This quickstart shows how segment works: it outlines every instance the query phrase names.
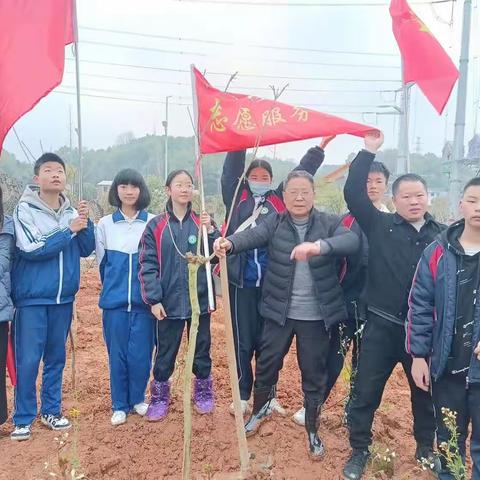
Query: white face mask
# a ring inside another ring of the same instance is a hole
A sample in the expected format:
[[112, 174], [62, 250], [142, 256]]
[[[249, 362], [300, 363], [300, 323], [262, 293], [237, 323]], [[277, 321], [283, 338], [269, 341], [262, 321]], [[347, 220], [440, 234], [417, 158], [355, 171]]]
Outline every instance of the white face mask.
[[250, 189], [253, 194], [262, 196], [269, 192], [272, 188], [270, 183], [259, 182], [251, 181], [249, 179], [248, 184]]

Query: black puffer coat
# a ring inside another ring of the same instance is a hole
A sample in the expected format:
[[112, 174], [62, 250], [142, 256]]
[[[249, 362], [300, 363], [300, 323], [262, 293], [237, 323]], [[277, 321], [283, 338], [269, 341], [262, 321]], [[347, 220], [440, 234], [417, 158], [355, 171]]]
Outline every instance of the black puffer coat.
[[[292, 250], [300, 241], [297, 231], [288, 212], [269, 217], [255, 228], [226, 237], [234, 244], [231, 253], [238, 253], [249, 249], [268, 246], [269, 261], [262, 289], [262, 297], [260, 311], [261, 315], [281, 325], [285, 324], [290, 303], [296, 262], [289, 260]], [[342, 257], [354, 253], [360, 244], [357, 235], [343, 226], [340, 217], [327, 214], [312, 208], [305, 238], [305, 242], [324, 241], [323, 254], [309, 258], [309, 263], [323, 319], [328, 328], [347, 318], [346, 308], [343, 293], [339, 283], [336, 261], [336, 257]]]

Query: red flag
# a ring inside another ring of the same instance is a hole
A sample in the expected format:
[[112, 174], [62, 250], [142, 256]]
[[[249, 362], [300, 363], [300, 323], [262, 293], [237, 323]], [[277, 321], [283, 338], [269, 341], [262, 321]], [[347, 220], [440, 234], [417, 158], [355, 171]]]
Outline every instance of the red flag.
[[409, 6], [406, 0], [391, 0], [390, 9], [392, 20], [393, 32], [397, 41], [403, 60], [403, 80], [405, 84], [412, 82], [416, 83], [440, 115], [443, 111], [460, 73], [448, 55], [421, 19], [416, 16]]
[[192, 66], [192, 78], [196, 118], [199, 140], [199, 149], [201, 154], [234, 151], [259, 146], [275, 144], [318, 137], [342, 134], [350, 134], [362, 137], [368, 132], [377, 130], [376, 128], [345, 120], [335, 116], [300, 107], [241, 94], [226, 93], [212, 87], [198, 70]]
[[23, 115], [30, 110], [46, 95], [61, 82], [64, 68], [64, 55], [65, 45], [72, 43], [74, 39], [72, 20], [72, 0], [1, 0], [0, 7], [0, 153], [6, 135], [15, 122]]
[[11, 329], [8, 335], [7, 354], [7, 362], [6, 360], [7, 369], [10, 379], [12, 386], [16, 386], [16, 372], [12, 342], [12, 334]]

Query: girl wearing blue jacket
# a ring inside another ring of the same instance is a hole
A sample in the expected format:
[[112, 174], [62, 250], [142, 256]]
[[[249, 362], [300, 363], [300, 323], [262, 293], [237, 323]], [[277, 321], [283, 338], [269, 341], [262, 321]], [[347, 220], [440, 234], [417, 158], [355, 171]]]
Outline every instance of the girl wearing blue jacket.
[[0, 425], [6, 421], [7, 417], [6, 378], [6, 364], [8, 340], [9, 323], [13, 318], [13, 305], [10, 295], [11, 291], [10, 286], [10, 276], [11, 264], [14, 248], [14, 229], [12, 217], [4, 216], [3, 209], [3, 195], [0, 187]]
[[[169, 198], [164, 212], [149, 223], [141, 240], [139, 256], [140, 267], [139, 274], [143, 298], [156, 318], [156, 336], [157, 342], [153, 374], [154, 378], [151, 384], [151, 398], [146, 417], [150, 421], [160, 421], [167, 415], [170, 401], [170, 388], [169, 379], [173, 372], [185, 325], [189, 331], [192, 315], [189, 296], [188, 267], [184, 257], [187, 252], [196, 253], [199, 229], [200, 224], [207, 225], [211, 244], [218, 233], [212, 225], [209, 215], [204, 212], [200, 218], [192, 209], [193, 179], [186, 170], [177, 170], [170, 173], [166, 181], [166, 191]], [[197, 411], [202, 414], [212, 412], [214, 404], [211, 370], [210, 345], [210, 317], [205, 266], [198, 269], [198, 298], [200, 306], [200, 314], [193, 369], [195, 377], [194, 392], [194, 402]]]
[[154, 216], [145, 210], [150, 203], [150, 194], [143, 178], [140, 173], [132, 169], [124, 169], [116, 175], [109, 191], [109, 203], [116, 208], [115, 212], [102, 218], [98, 224], [96, 234], [96, 252], [102, 284], [99, 306], [103, 309], [103, 330], [109, 358], [111, 396], [113, 413], [111, 423], [115, 426], [125, 423], [129, 412], [133, 411], [141, 416], [145, 415], [148, 405], [143, 401], [150, 372], [154, 340], [154, 318], [149, 309], [142, 299], [138, 277], [138, 244], [147, 224]]

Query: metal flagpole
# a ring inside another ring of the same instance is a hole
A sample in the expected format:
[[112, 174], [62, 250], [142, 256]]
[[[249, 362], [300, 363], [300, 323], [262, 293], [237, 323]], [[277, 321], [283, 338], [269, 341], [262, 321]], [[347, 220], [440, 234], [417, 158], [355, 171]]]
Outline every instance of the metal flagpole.
[[402, 92], [401, 90], [402, 102], [399, 135], [397, 165], [396, 171], [397, 175], [401, 175], [410, 172], [409, 136], [409, 112], [410, 94], [411, 84], [404, 84], [403, 63], [403, 58], [402, 60]]
[[78, 190], [79, 200], [83, 200], [83, 159], [82, 136], [81, 106], [80, 95], [80, 86], [79, 53], [79, 48], [77, 12], [77, 4], [76, 0], [73, 0], [73, 9], [74, 43], [75, 66], [76, 80], [76, 89], [77, 111], [77, 121], [78, 149]]
[[471, 22], [471, 16], [472, 0], [465, 0], [464, 4], [463, 19], [461, 51], [460, 59], [455, 124], [452, 163], [450, 182], [450, 205], [452, 218], [456, 218], [458, 211], [458, 205], [460, 198], [461, 182], [459, 172], [459, 167], [464, 157], [465, 126], [467, 93], [468, 68]]

